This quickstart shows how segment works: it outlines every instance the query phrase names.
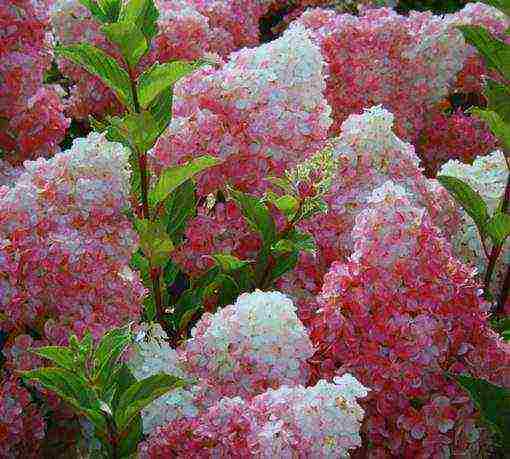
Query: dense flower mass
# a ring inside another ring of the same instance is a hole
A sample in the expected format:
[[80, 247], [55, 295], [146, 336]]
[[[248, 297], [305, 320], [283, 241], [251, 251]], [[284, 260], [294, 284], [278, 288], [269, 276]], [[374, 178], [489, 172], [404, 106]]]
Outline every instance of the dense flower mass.
[[450, 245], [433, 225], [425, 209], [415, 206], [403, 188], [389, 181], [372, 192], [367, 208], [358, 215], [352, 232], [355, 250], [346, 263], [334, 263], [326, 276], [319, 301], [321, 308], [316, 318], [312, 334], [314, 343], [319, 349], [316, 356], [318, 377], [331, 376], [349, 371], [371, 390], [365, 405], [368, 417], [364, 428], [372, 447], [369, 453], [377, 457], [389, 455], [421, 457], [453, 456], [460, 453], [476, 456], [484, 449], [484, 434], [476, 425], [476, 412], [456, 383], [445, 377], [445, 372], [467, 372], [505, 386], [510, 383], [510, 349], [489, 327], [486, 320], [487, 305], [483, 301], [472, 270], [461, 263], [453, 256]]
[[233, 305], [228, 306], [213, 314], [205, 314], [192, 332], [192, 338], [185, 343], [180, 358], [186, 373], [206, 381], [217, 389], [224, 396], [253, 396], [268, 388], [277, 387], [282, 384], [293, 385], [306, 383], [308, 376], [308, 365], [306, 361], [313, 353], [313, 349], [305, 329], [297, 317], [292, 301], [279, 292], [257, 292], [242, 294]]
[[137, 276], [127, 268], [136, 239], [129, 222], [122, 212], [128, 205], [129, 176], [127, 151], [120, 144], [110, 143], [101, 135], [93, 133], [86, 138], [76, 140], [71, 149], [48, 160], [40, 159], [33, 162], [25, 162], [25, 171], [12, 187], [0, 187], [0, 304], [4, 315], [3, 328], [15, 330], [28, 326], [44, 332], [47, 338], [56, 343], [65, 341], [70, 330], [80, 335], [88, 327], [96, 338], [111, 327], [138, 316], [143, 290]]
[[5, 459], [11, 459], [20, 457], [29, 458], [35, 458], [39, 457], [39, 442], [44, 438], [45, 432], [45, 423], [43, 418], [35, 405], [32, 401], [30, 394], [25, 388], [21, 387], [16, 378], [12, 377], [4, 378], [0, 389], [0, 458]]
[[[487, 156], [482, 156], [475, 159], [472, 165], [463, 163], [457, 160], [451, 160], [442, 166], [438, 174], [456, 177], [468, 183], [484, 200], [491, 215], [499, 208], [501, 199], [505, 190], [508, 174], [507, 164], [503, 152], [498, 150]], [[463, 224], [454, 235], [453, 240], [455, 248], [462, 258], [476, 266], [481, 274], [485, 273], [487, 266], [487, 260], [475, 222], [463, 211]], [[493, 282], [495, 286], [500, 284], [510, 261], [510, 247], [507, 241], [497, 263]], [[486, 245], [490, 246], [489, 240]]]
[[70, 121], [63, 116], [63, 109], [58, 90], [51, 86], [43, 84], [45, 71], [50, 67], [52, 57], [51, 40], [49, 33], [48, 2], [35, 0], [1, 0], [0, 5], [0, 83], [0, 150], [6, 154], [7, 162], [20, 163], [24, 160], [52, 154], [62, 139]]
[[200, 194], [204, 195], [219, 188], [228, 182], [246, 191], [261, 192], [266, 184], [265, 179], [268, 175], [277, 175], [285, 169], [314, 152], [323, 143], [330, 125], [329, 108], [322, 94], [325, 87], [322, 58], [318, 48], [312, 44], [303, 27], [295, 27], [288, 31], [279, 39], [254, 49], [246, 49], [232, 54], [228, 63], [218, 70], [209, 67], [196, 72], [177, 85], [175, 91], [174, 112], [176, 116], [163, 136], [153, 150], [153, 154], [159, 166], [175, 165], [206, 153], [225, 159], [224, 163], [203, 175], [200, 181]]
[[[472, 24], [485, 25], [495, 32], [502, 34], [508, 24], [501, 12], [480, 3], [467, 5], [461, 12], [441, 17], [426, 13], [412, 12], [407, 18], [388, 8], [370, 9], [359, 17], [346, 14], [338, 15], [331, 11], [316, 9], [307, 12], [298, 20], [312, 31], [313, 40], [318, 44], [328, 65], [328, 81], [326, 95], [333, 110], [333, 132], [338, 132], [343, 121], [351, 114], [373, 105], [382, 104], [395, 114], [397, 135], [414, 142], [424, 126], [427, 116], [452, 88], [467, 59], [475, 54], [473, 48], [465, 44], [461, 34], [454, 26], [461, 24]], [[481, 77], [479, 73], [474, 79], [479, 82]]]
[[141, 458], [186, 457], [210, 458], [219, 457], [272, 458], [297, 457], [331, 458], [348, 457], [348, 451], [362, 444], [359, 434], [360, 425], [364, 413], [355, 399], [366, 396], [368, 390], [349, 374], [332, 382], [319, 381], [315, 386], [306, 388], [301, 386], [291, 387], [284, 386], [275, 390], [269, 390], [247, 402], [240, 398], [224, 398], [199, 417], [193, 420], [172, 424], [165, 428], [157, 429], [140, 448]]

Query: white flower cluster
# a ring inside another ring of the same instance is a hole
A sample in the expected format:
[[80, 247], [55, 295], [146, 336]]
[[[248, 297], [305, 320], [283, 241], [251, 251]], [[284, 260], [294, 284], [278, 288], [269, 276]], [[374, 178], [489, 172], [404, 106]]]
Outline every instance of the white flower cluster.
[[229, 396], [239, 395], [249, 397], [261, 392], [270, 387], [277, 387], [283, 384], [292, 385], [303, 384], [307, 381], [308, 373], [307, 359], [313, 355], [314, 350], [306, 331], [296, 314], [296, 309], [291, 300], [280, 292], [257, 292], [241, 294], [234, 305], [228, 306], [212, 315], [208, 314], [204, 315], [192, 332], [192, 338], [185, 345], [183, 351], [183, 364], [190, 374], [199, 377], [218, 389], [222, 395]]
[[[499, 206], [504, 193], [508, 176], [508, 169], [503, 152], [498, 150], [487, 156], [476, 157], [472, 165], [465, 164], [457, 160], [451, 160], [442, 166], [438, 174], [455, 177], [462, 180], [471, 186], [474, 190], [478, 192], [488, 206], [489, 214], [492, 215]], [[459, 255], [476, 266], [481, 274], [485, 272], [487, 260], [483, 250], [477, 228], [473, 220], [463, 211], [463, 225], [453, 237], [453, 242]], [[496, 274], [494, 282], [498, 282], [504, 274], [506, 267], [510, 262], [510, 245], [507, 241], [496, 267]]]

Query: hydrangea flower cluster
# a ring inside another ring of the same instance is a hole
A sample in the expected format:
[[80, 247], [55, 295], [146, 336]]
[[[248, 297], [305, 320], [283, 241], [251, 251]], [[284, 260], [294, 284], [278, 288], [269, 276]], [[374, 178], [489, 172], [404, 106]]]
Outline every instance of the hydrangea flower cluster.
[[144, 290], [138, 277], [128, 269], [131, 253], [137, 242], [129, 221], [123, 214], [123, 209], [128, 207], [129, 176], [128, 153], [120, 144], [108, 142], [103, 135], [92, 133], [87, 138], [75, 140], [71, 149], [48, 160], [25, 161], [25, 171], [12, 187], [0, 187], [0, 306], [5, 316], [1, 326], [8, 330], [23, 331], [24, 327], [33, 328], [55, 344], [64, 342], [69, 332], [81, 335], [88, 327], [96, 339], [106, 330], [138, 316]]
[[223, 398], [200, 417], [156, 430], [138, 449], [142, 458], [187, 457], [209, 458], [214, 457], [235, 457], [258, 458], [294, 457], [335, 458], [350, 456], [348, 452], [361, 444], [359, 429], [364, 412], [355, 399], [366, 396], [368, 390], [350, 375], [345, 375], [332, 383], [320, 381], [313, 387], [284, 387], [274, 390], [269, 390], [247, 402], [240, 398]]
[[472, 163], [476, 156], [483, 156], [495, 150], [499, 142], [485, 123], [476, 117], [465, 115], [462, 111], [458, 110], [451, 115], [440, 113], [435, 114], [421, 133], [417, 149], [417, 153], [423, 160], [427, 175], [434, 177], [440, 167], [449, 160], [459, 160], [465, 163]]
[[481, 451], [486, 451], [485, 436], [476, 424], [476, 412], [463, 391], [451, 380], [445, 376], [445, 372], [460, 373], [466, 372], [504, 386], [510, 383], [510, 348], [490, 328], [487, 321], [488, 305], [484, 302], [472, 268], [465, 266], [454, 257], [450, 244], [433, 224], [425, 209], [416, 206], [403, 187], [388, 181], [372, 193], [367, 208], [358, 215], [352, 234], [355, 250], [347, 261], [334, 263], [325, 278], [322, 293], [319, 299], [320, 309], [313, 324], [312, 338], [319, 351], [315, 356], [317, 379], [350, 372], [371, 390], [364, 405], [368, 414], [363, 428], [372, 447], [366, 453], [376, 457], [400, 456], [405, 457], [449, 457], [463, 453], [478, 458]]
[[52, 154], [64, 136], [70, 121], [63, 116], [63, 108], [58, 91], [55, 87], [43, 84], [45, 71], [50, 67], [52, 57], [47, 10], [47, 1], [27, 0], [1, 0], [0, 5], [0, 28], [3, 32], [0, 36], [0, 96], [0, 148], [6, 155], [6, 160], [14, 164], [19, 164], [24, 160]]
[[351, 114], [373, 105], [382, 104], [396, 115], [396, 133], [406, 140], [415, 141], [424, 126], [427, 114], [434, 111], [436, 104], [446, 97], [468, 58], [475, 54], [475, 50], [466, 44], [461, 34], [454, 26], [461, 24], [471, 24], [484, 25], [496, 33], [502, 33], [509, 24], [501, 12], [486, 5], [479, 3], [468, 5], [459, 13], [442, 17], [426, 13], [412, 12], [407, 18], [388, 8], [368, 9], [359, 17], [346, 14], [338, 15], [331, 11], [321, 9], [309, 10], [298, 20], [312, 32], [314, 42], [318, 44], [328, 65], [328, 81], [326, 95], [333, 110], [333, 132], [337, 133], [343, 121]]
[[35, 458], [39, 457], [39, 442], [44, 438], [45, 432], [45, 423], [43, 418], [36, 405], [32, 401], [30, 394], [27, 390], [19, 385], [16, 378], [12, 377], [4, 377], [0, 389], [0, 459], [11, 459], [20, 457], [31, 458]]
[[[487, 156], [481, 156], [476, 158], [471, 165], [455, 160], [451, 160], [442, 166], [438, 174], [452, 176], [460, 179], [469, 184], [474, 190], [478, 192], [485, 202], [491, 215], [499, 207], [501, 198], [504, 194], [508, 175], [508, 169], [504, 155], [502, 151], [497, 150]], [[486, 271], [487, 258], [484, 252], [476, 226], [472, 219], [463, 211], [463, 223], [452, 239], [458, 254], [468, 262], [474, 264], [482, 275]], [[510, 262], [510, 246], [507, 240], [496, 266], [493, 281], [493, 285], [499, 285], [506, 273], [506, 269]]]
[[175, 89], [174, 110], [175, 118], [152, 151], [156, 164], [160, 167], [178, 164], [205, 153], [223, 158], [224, 163], [203, 174], [199, 184], [199, 194], [204, 195], [214, 191], [228, 182], [245, 191], [263, 192], [267, 175], [280, 175], [284, 170], [312, 153], [322, 145], [330, 125], [329, 108], [322, 94], [325, 87], [322, 58], [319, 50], [310, 40], [304, 28], [299, 26], [289, 30], [279, 39], [253, 49], [245, 49], [231, 55], [229, 62], [218, 70], [208, 67], [200, 70], [177, 84]]
[[256, 292], [241, 294], [234, 305], [227, 306], [214, 314], [206, 313], [192, 331], [192, 338], [188, 340], [180, 351], [180, 359], [186, 373], [206, 381], [224, 396], [237, 396], [250, 397], [270, 388], [286, 385], [305, 384], [309, 376], [307, 360], [313, 355], [313, 349], [305, 329], [297, 317], [295, 307], [289, 298], [278, 292]]

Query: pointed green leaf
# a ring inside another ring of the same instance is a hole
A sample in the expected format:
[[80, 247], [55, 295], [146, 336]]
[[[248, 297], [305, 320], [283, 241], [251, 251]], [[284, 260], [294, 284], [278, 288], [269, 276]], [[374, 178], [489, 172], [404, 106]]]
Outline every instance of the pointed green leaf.
[[126, 106], [133, 107], [133, 99], [130, 78], [126, 70], [120, 67], [116, 60], [98, 48], [85, 43], [63, 46], [57, 46], [55, 49], [57, 54], [65, 58], [82, 67], [89, 72], [101, 79], [101, 81], [113, 90], [121, 102]]
[[316, 246], [315, 241], [312, 235], [295, 229], [288, 234], [288, 239], [293, 242], [295, 247], [297, 250], [312, 253], [316, 252]]
[[488, 101], [488, 110], [496, 112], [507, 125], [510, 124], [510, 88], [507, 86], [491, 79], [488, 79], [484, 90], [484, 94]]
[[101, 22], [108, 22], [108, 16], [96, 2], [95, 0], [79, 0], [81, 4], [85, 6], [91, 13], [93, 17], [97, 19]]
[[182, 184], [207, 169], [220, 164], [220, 160], [211, 156], [201, 156], [181, 166], [177, 166], [166, 169], [161, 175], [154, 187], [149, 193], [149, 204], [154, 207], [163, 202]]
[[172, 87], [181, 78], [189, 74], [197, 68], [195, 64], [187, 62], [175, 61], [162, 64], [156, 63], [140, 75], [137, 85], [138, 96], [140, 104], [143, 108], [147, 108], [161, 92]]
[[157, 22], [159, 15], [158, 9], [156, 7], [153, 0], [128, 0], [124, 2], [119, 15], [119, 22], [130, 22], [137, 26], [142, 32], [145, 37], [148, 44], [149, 44], [157, 32]]
[[476, 108], [473, 108], [469, 111], [487, 123], [494, 135], [502, 142], [506, 149], [510, 151], [510, 124], [505, 123], [498, 113], [488, 110], [484, 110]]
[[492, 217], [485, 225], [485, 232], [490, 236], [492, 240], [494, 245], [502, 245], [510, 234], [510, 215], [497, 211]]
[[271, 246], [271, 250], [276, 253], [283, 254], [291, 252], [295, 249], [295, 244], [291, 241], [287, 239], [281, 239]]
[[121, 7], [122, 0], [97, 0], [97, 2], [100, 7], [105, 14], [108, 22], [113, 22], [117, 21]]
[[291, 270], [294, 269], [297, 264], [299, 257], [299, 251], [295, 250], [287, 255], [282, 255], [276, 258], [276, 262], [274, 266], [271, 271], [270, 279], [272, 283], [273, 282]]
[[471, 217], [482, 232], [485, 225], [489, 217], [486, 205], [481, 196], [466, 183], [455, 177], [443, 175], [436, 178], [448, 191]]
[[270, 247], [276, 237], [276, 227], [273, 219], [268, 209], [259, 198], [235, 190], [231, 190], [231, 194], [234, 200], [237, 202], [244, 217], [250, 226], [261, 234], [265, 246]]
[[510, 0], [484, 0], [484, 2], [498, 9], [508, 16], [510, 16]]
[[462, 26], [458, 26], [467, 42], [476, 47], [478, 51], [484, 58], [488, 67], [492, 68], [498, 71], [506, 80], [510, 80], [510, 46], [492, 36], [490, 32], [481, 26], [471, 26], [466, 25]]
[[129, 22], [118, 22], [116, 23], [106, 24], [101, 29], [111, 42], [115, 43], [121, 51], [129, 66], [133, 69], [138, 64], [141, 58], [148, 50], [148, 44], [146, 39], [141, 30], [135, 25]]
[[152, 115], [158, 127], [158, 136], [162, 134], [167, 128], [171, 120], [172, 116], [172, 105], [173, 95], [172, 88], [168, 88], [160, 93], [149, 106], [148, 109]]
[[108, 118], [111, 125], [109, 130], [115, 137], [124, 139], [122, 143], [137, 151], [144, 152], [148, 151], [153, 146], [157, 139], [159, 134], [158, 126], [151, 113], [146, 110], [141, 113], [128, 114], [122, 117], [112, 117]]
[[112, 374], [113, 367], [127, 347], [129, 346], [133, 339], [133, 335], [129, 326], [113, 329], [105, 334], [99, 343], [93, 355], [94, 367], [94, 378], [103, 381], [107, 381], [108, 377]]
[[167, 231], [175, 245], [179, 244], [182, 240], [183, 235], [185, 231], [187, 223], [196, 213], [196, 197], [195, 193], [196, 187], [192, 180], [187, 180], [174, 191], [165, 202], [165, 213], [163, 218], [167, 227]]
[[455, 378], [459, 385], [468, 392], [477, 407], [480, 411], [482, 417], [499, 437], [504, 445], [510, 446], [510, 390], [490, 383], [482, 379], [477, 379], [467, 375], [457, 375]]
[[299, 201], [294, 196], [290, 195], [284, 195], [273, 201], [273, 203], [283, 214], [289, 218], [293, 217], [297, 211], [299, 207]]
[[76, 354], [67, 347], [57, 346], [48, 346], [47, 347], [33, 348], [29, 351], [39, 356], [49, 360], [55, 363], [60, 367], [70, 371], [75, 371], [76, 369], [77, 363], [75, 358]]
[[161, 373], [146, 378], [131, 385], [122, 395], [119, 401], [115, 416], [115, 420], [120, 432], [123, 432], [140, 412], [143, 409], [155, 400], [169, 391], [176, 388], [185, 386], [187, 384], [182, 379], [166, 374]]
[[227, 273], [238, 270], [251, 263], [250, 261], [246, 260], [242, 260], [230, 254], [223, 253], [213, 254], [212, 256], [218, 265], [223, 271]]
[[282, 189], [284, 191], [290, 194], [293, 192], [292, 184], [288, 179], [280, 177], [268, 177], [267, 180], [271, 183]]
[[48, 367], [35, 370], [24, 372], [22, 377], [26, 380], [35, 381], [41, 384], [45, 388], [55, 393], [63, 400], [71, 405], [76, 411], [85, 415], [101, 430], [105, 430], [106, 426], [104, 418], [100, 415], [100, 402], [93, 391], [88, 385], [86, 381], [70, 371], [64, 369], [53, 367]]
[[135, 222], [135, 227], [140, 237], [140, 246], [146, 258], [150, 260], [152, 266], [156, 266], [160, 267], [165, 265], [171, 253], [174, 249], [173, 243], [166, 231], [164, 223], [160, 221], [152, 221], [145, 219], [137, 219]]

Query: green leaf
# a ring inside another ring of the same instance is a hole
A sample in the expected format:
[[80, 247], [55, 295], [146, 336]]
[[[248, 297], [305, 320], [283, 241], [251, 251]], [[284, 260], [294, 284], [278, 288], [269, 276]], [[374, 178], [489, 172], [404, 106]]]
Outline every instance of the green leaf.
[[188, 326], [191, 321], [195, 316], [195, 315], [201, 311], [202, 307], [203, 306], [199, 305], [186, 310], [185, 311], [181, 316], [179, 321], [178, 328], [180, 331], [184, 331]]
[[140, 113], [127, 114], [123, 117], [111, 117], [108, 119], [111, 125], [110, 130], [114, 136], [122, 138], [125, 142], [121, 142], [133, 149], [142, 152], [148, 151], [155, 143], [159, 135], [159, 128], [151, 113], [147, 111]]
[[496, 112], [507, 125], [510, 123], [510, 88], [507, 86], [491, 79], [488, 79], [484, 90], [484, 94], [488, 101], [488, 109], [491, 111]]
[[246, 260], [242, 260], [232, 255], [224, 253], [213, 254], [212, 256], [218, 265], [223, 271], [227, 273], [238, 270], [251, 263], [250, 261]]
[[114, 365], [125, 350], [133, 340], [133, 335], [129, 326], [113, 329], [105, 334], [99, 343], [93, 355], [94, 369], [94, 377], [104, 381], [112, 374], [113, 368]]
[[154, 187], [149, 193], [149, 204], [154, 207], [163, 202], [182, 184], [207, 169], [220, 164], [220, 160], [211, 156], [201, 156], [181, 166], [177, 166], [166, 169], [161, 175]]
[[267, 180], [271, 183], [275, 185], [280, 188], [287, 193], [292, 194], [293, 192], [292, 184], [288, 179], [280, 177], [268, 177]]
[[467, 42], [476, 47], [478, 51], [484, 58], [488, 67], [497, 70], [506, 80], [510, 80], [510, 46], [492, 36], [491, 33], [481, 26], [471, 26], [465, 25], [463, 26], [458, 26]]
[[196, 65], [188, 62], [175, 61], [162, 64], [156, 63], [140, 75], [137, 84], [137, 91], [140, 104], [143, 108], [147, 108], [161, 92], [172, 87], [181, 78], [187, 75], [196, 69]]
[[100, 6], [106, 17], [109, 22], [113, 22], [117, 21], [121, 7], [122, 0], [97, 0], [98, 5]]
[[482, 233], [483, 233], [485, 225], [489, 217], [486, 205], [481, 196], [466, 183], [455, 177], [443, 175], [437, 177], [437, 179], [448, 191], [471, 217]]
[[116, 23], [106, 24], [101, 29], [110, 41], [114, 43], [118, 46], [127, 62], [130, 67], [133, 68], [138, 64], [141, 58], [148, 51], [148, 44], [146, 39], [141, 30], [135, 25], [129, 22], [118, 22]]
[[286, 217], [291, 218], [294, 216], [299, 207], [299, 203], [298, 199], [291, 195], [284, 195], [273, 201], [273, 203]]
[[163, 222], [159, 221], [152, 221], [145, 219], [137, 219], [135, 222], [135, 227], [140, 237], [140, 246], [145, 255], [150, 261], [152, 266], [157, 267], [164, 266], [167, 262], [171, 253], [174, 249], [174, 245], [166, 231], [166, 228]]
[[22, 377], [26, 380], [35, 381], [41, 384], [45, 388], [55, 393], [63, 400], [71, 405], [76, 411], [85, 415], [95, 424], [97, 428], [104, 431], [106, 427], [105, 421], [100, 412], [100, 402], [97, 398], [94, 392], [88, 385], [86, 381], [73, 373], [65, 369], [53, 367], [48, 367], [35, 370], [24, 372]]
[[39, 356], [49, 360], [55, 363], [60, 367], [70, 371], [76, 371], [76, 354], [67, 347], [55, 346], [46, 346], [48, 347], [33, 348], [28, 350], [33, 353]]
[[316, 246], [314, 237], [310, 234], [294, 229], [288, 234], [288, 239], [294, 243], [294, 246], [297, 250], [312, 253], [316, 252]]
[[502, 142], [507, 150], [510, 150], [510, 125], [505, 123], [498, 113], [488, 110], [484, 110], [476, 108], [473, 108], [469, 110], [473, 114], [486, 122], [495, 136]]
[[169, 391], [176, 388], [185, 386], [187, 384], [183, 380], [167, 374], [159, 373], [132, 384], [123, 394], [120, 399], [115, 415], [115, 420], [120, 432], [123, 432], [126, 428], [139, 413], [143, 409], [155, 400]]
[[188, 180], [174, 190], [165, 202], [165, 212], [164, 219], [168, 233], [175, 244], [180, 244], [188, 222], [196, 213], [196, 197], [195, 193], [196, 187], [192, 180]]
[[166, 129], [171, 121], [172, 115], [172, 101], [173, 97], [172, 88], [168, 88], [168, 89], [161, 92], [154, 100], [148, 108], [152, 115], [158, 127], [158, 136], [162, 134]]
[[498, 9], [508, 16], [510, 16], [510, 0], [484, 0], [484, 2]]
[[259, 198], [235, 190], [231, 190], [231, 194], [234, 200], [237, 202], [244, 217], [252, 229], [259, 232], [266, 247], [270, 247], [276, 237], [276, 227], [273, 219], [268, 209]]
[[486, 233], [490, 236], [492, 240], [494, 245], [502, 245], [510, 234], [510, 215], [503, 213], [497, 210], [492, 217], [486, 224], [485, 229]]
[[158, 9], [156, 7], [153, 0], [130, 0], [124, 2], [119, 15], [119, 22], [130, 22], [137, 26], [142, 32], [145, 37], [148, 44], [150, 44], [152, 39], [157, 33], [157, 22], [159, 15]]
[[97, 4], [95, 0], [79, 0], [79, 2], [83, 5], [91, 12], [92, 16], [99, 20], [101, 22], [108, 22], [108, 17], [98, 4]]
[[65, 46], [58, 46], [54, 49], [58, 55], [65, 58], [82, 67], [89, 72], [101, 79], [102, 82], [112, 89], [123, 104], [129, 107], [133, 107], [133, 96], [131, 90], [131, 85], [130, 78], [127, 72], [119, 66], [115, 59], [110, 56], [103, 51], [89, 44], [82, 43]]
[[510, 445], [510, 392], [508, 389], [494, 385], [482, 379], [477, 379], [467, 375], [458, 375], [454, 377], [460, 386], [468, 392], [481, 414], [486, 423], [491, 427], [505, 445]]
[[270, 278], [271, 282], [273, 282], [295, 267], [297, 264], [299, 257], [299, 252], [296, 250], [287, 255], [283, 255], [276, 258], [276, 262], [274, 266], [271, 271]]
[[292, 252], [295, 248], [295, 244], [291, 241], [287, 239], [281, 239], [271, 246], [271, 250], [274, 252], [279, 253], [287, 253]]

